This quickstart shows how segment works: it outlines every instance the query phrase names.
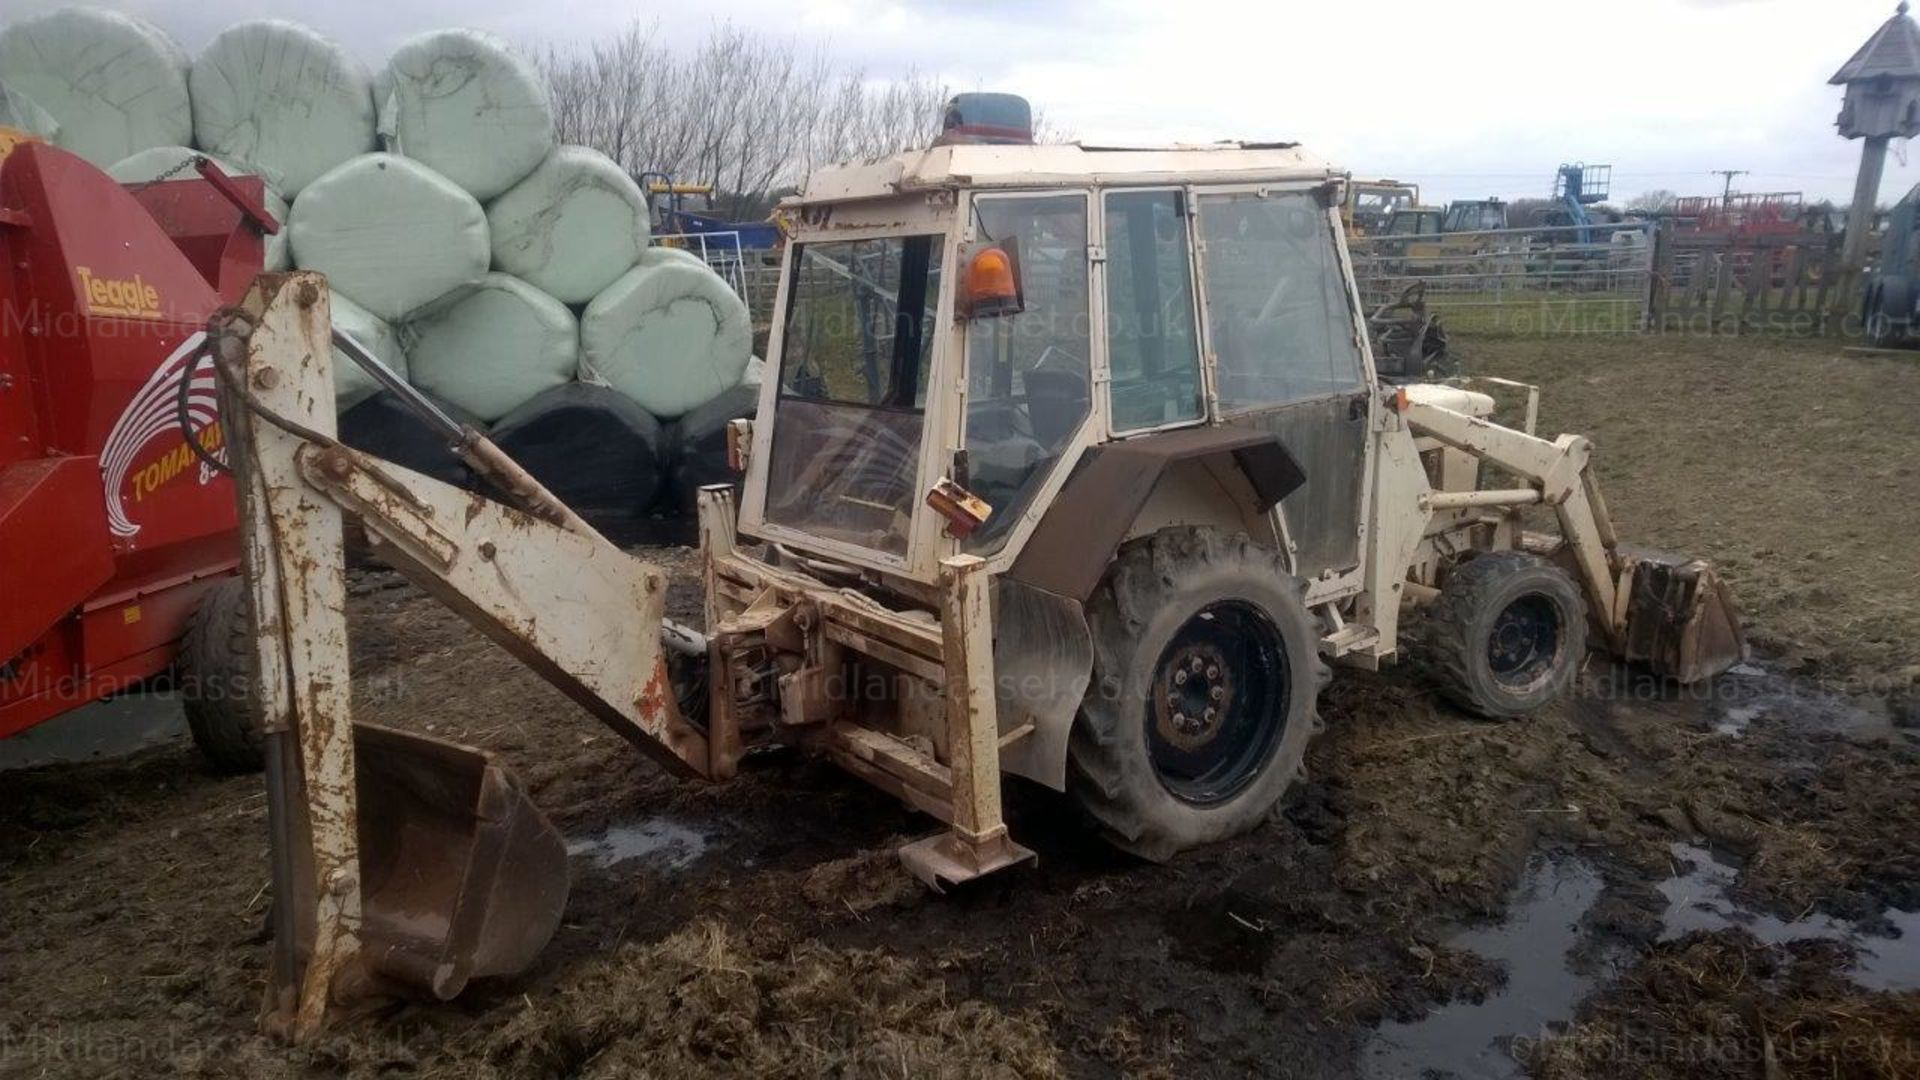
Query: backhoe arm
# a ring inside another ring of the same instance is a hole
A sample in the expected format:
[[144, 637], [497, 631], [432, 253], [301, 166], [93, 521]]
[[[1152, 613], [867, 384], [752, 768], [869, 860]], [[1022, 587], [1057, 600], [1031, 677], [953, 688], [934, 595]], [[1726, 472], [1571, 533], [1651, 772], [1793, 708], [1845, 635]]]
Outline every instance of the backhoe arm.
[[324, 278], [295, 272], [258, 278], [238, 308], [217, 315], [209, 336], [232, 440], [258, 669], [255, 691], [267, 753], [277, 940], [264, 1024], [296, 1040], [318, 1032], [332, 1008], [356, 997], [412, 986], [449, 998], [472, 977], [517, 971], [531, 961], [557, 924], [568, 891], [565, 846], [509, 773], [473, 747], [352, 723], [342, 524], [357, 521], [377, 556], [460, 614], [633, 744], [682, 774], [708, 772], [707, 736], [680, 715], [661, 647], [665, 573], [614, 548], [476, 432], [450, 433], [449, 444], [532, 512], [507, 506], [354, 451], [336, 440], [330, 317]]

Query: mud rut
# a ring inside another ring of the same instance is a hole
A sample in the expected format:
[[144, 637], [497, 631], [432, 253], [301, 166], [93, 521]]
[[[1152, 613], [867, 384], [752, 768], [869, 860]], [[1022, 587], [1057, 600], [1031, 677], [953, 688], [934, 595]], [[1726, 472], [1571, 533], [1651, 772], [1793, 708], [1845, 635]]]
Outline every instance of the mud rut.
[[[1158, 867], [1110, 854], [1047, 793], [1020, 788], [1010, 800], [1016, 829], [1042, 856], [1039, 868], [943, 899], [925, 895], [893, 866], [889, 848], [928, 825], [829, 768], [780, 757], [757, 761], [739, 784], [705, 788], [669, 780], [438, 608], [387, 574], [358, 577], [353, 602], [360, 705], [377, 718], [487, 745], [510, 760], [580, 851], [568, 920], [536, 972], [448, 1007], [410, 1007], [360, 1020], [313, 1053], [292, 1058], [249, 1033], [264, 961], [264, 809], [256, 778], [214, 778], [182, 747], [126, 763], [9, 776], [0, 804], [0, 1067], [9, 1075], [251, 1075], [294, 1067], [350, 1073], [556, 1075], [647, 1073], [934, 1075], [1355, 1075], [1366, 1071], [1372, 1028], [1499, 992], [1508, 971], [1448, 941], [1459, 925], [1498, 917], [1532, 858], [1580, 858], [1604, 883], [1598, 901], [1582, 914], [1576, 958], [1610, 956], [1617, 973], [1587, 1005], [1582, 1041], [1547, 1045], [1535, 1065], [1548, 1076], [1599, 1075], [1609, 1033], [1662, 1016], [1635, 987], [1675, 964], [1710, 984], [1732, 959], [1791, 980], [1796, 1008], [1837, 1000], [1872, 1033], [1894, 1033], [1917, 1012], [1913, 995], [1868, 995], [1840, 979], [1846, 945], [1805, 957], [1728, 932], [1656, 946], [1675, 841], [1700, 843], [1738, 862], [1741, 903], [1791, 919], [1815, 909], [1854, 920], [1920, 904], [1920, 839], [1911, 827], [1920, 753], [1871, 709], [1824, 696], [1825, 716], [1771, 675], [1747, 676], [1764, 708], [1738, 736], [1714, 731], [1745, 699], [1669, 700], [1605, 667], [1590, 670], [1579, 702], [1529, 723], [1485, 725], [1438, 706], [1411, 676], [1336, 679], [1308, 775], [1275, 822], [1250, 837]], [[697, 599], [684, 579], [673, 600], [684, 613]]]
[[[1545, 881], [1592, 881], [1579, 906], [1548, 915], [1566, 925], [1546, 963], [1583, 987], [1549, 1031], [1505, 1026], [1536, 1076], [1920, 1077], [1920, 994], [1849, 979], [1864, 950], [1913, 961], [1920, 941], [1893, 938], [1920, 903], [1919, 761], [1910, 697], [1844, 696], [1854, 676], [1811, 686], [1805, 657], [1781, 646], [1704, 698], [1674, 698], [1596, 662], [1573, 703], [1525, 723], [1485, 725], [1438, 705], [1414, 674], [1341, 675], [1322, 701], [1328, 723], [1282, 813], [1254, 835], [1156, 867], [1110, 854], [1047, 793], [1017, 787], [1008, 798], [1014, 828], [1041, 856], [1039, 868], [937, 899], [895, 869], [890, 848], [931, 826], [832, 769], [785, 757], [758, 758], [734, 784], [704, 788], [671, 780], [392, 574], [354, 578], [356, 706], [372, 719], [477, 743], [503, 755], [579, 850], [565, 925], [534, 973], [443, 1007], [410, 1006], [359, 1018], [321, 1046], [295, 1056], [251, 1034], [267, 948], [264, 802], [257, 777], [216, 778], [180, 745], [124, 762], [0, 776], [0, 1076], [681, 1076], [1394, 1076], [1380, 1041], [1438, 1011], [1506, 1001], [1536, 973], [1489, 959], [1460, 933], [1499, 934]], [[1727, 907], [1789, 924], [1845, 925], [1848, 935], [1774, 945], [1758, 922], [1673, 937], [1673, 888], [1690, 856], [1724, 868]], [[1772, 563], [1782, 578], [1735, 581], [1784, 636], [1829, 636], [1819, 598], [1802, 596], [1798, 565]], [[1614, 352], [1619, 369], [1582, 368], [1559, 427], [1606, 427], [1619, 391], [1644, 376]], [[666, 553], [678, 574], [669, 605], [684, 616], [699, 608], [687, 553]], [[1903, 528], [1893, 507], [1857, 542], [1874, 559]], [[1911, 663], [1912, 651], [1881, 635], [1856, 655]], [[1754, 356], [1706, 349], [1694, 359], [1710, 374]], [[1899, 398], [1886, 381], [1914, 376], [1874, 371], [1860, 394]], [[1657, 512], [1623, 491], [1614, 509], [1629, 520]], [[1799, 376], [1836, 393], [1834, 371], [1811, 367]], [[1760, 519], [1730, 543], [1771, 543]]]

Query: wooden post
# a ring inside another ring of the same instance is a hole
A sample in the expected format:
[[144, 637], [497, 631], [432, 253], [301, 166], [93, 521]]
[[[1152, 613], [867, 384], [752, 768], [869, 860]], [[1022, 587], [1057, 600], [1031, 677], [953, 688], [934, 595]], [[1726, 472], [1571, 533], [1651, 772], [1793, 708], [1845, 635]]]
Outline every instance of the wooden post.
[[1655, 332], [1662, 330], [1669, 305], [1669, 296], [1674, 268], [1674, 260], [1670, 221], [1659, 221], [1649, 231], [1649, 268], [1643, 329]]
[[1848, 215], [1842, 261], [1844, 269], [1850, 272], [1864, 270], [1866, 243], [1871, 233], [1874, 212], [1882, 179], [1889, 140], [1884, 136], [1865, 138], [1852, 204]]

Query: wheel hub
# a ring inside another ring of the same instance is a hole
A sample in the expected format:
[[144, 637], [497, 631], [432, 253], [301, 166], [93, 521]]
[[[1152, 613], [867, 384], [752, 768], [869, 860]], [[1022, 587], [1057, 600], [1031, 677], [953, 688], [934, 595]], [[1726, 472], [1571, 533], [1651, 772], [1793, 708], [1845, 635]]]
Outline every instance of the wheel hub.
[[1282, 640], [1272, 621], [1252, 603], [1225, 599], [1200, 610], [1177, 631], [1158, 659], [1142, 710], [1150, 760], [1161, 782], [1177, 797], [1199, 806], [1224, 801], [1245, 788], [1265, 768], [1287, 719], [1290, 677]]
[[1233, 677], [1226, 658], [1218, 647], [1209, 643], [1188, 643], [1177, 650], [1164, 666], [1154, 698], [1154, 721], [1161, 737], [1181, 750], [1190, 752], [1200, 750], [1218, 736], [1222, 728], [1222, 721], [1233, 705]]
[[1514, 600], [1496, 616], [1489, 631], [1487, 647], [1490, 668], [1497, 681], [1509, 686], [1526, 686], [1541, 677], [1553, 667], [1559, 648], [1559, 614], [1551, 601], [1540, 595], [1527, 595]]

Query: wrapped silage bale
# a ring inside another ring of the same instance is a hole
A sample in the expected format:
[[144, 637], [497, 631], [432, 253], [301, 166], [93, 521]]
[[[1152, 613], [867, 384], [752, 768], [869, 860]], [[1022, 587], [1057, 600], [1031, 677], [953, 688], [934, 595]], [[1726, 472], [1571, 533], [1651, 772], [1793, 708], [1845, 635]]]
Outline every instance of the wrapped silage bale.
[[563, 145], [552, 153], [532, 172], [487, 207], [495, 268], [514, 275], [568, 304], [585, 304], [636, 263], [649, 244], [649, 210], [638, 184], [617, 164], [592, 148]]
[[407, 353], [411, 381], [489, 422], [494, 422], [542, 392], [570, 381], [578, 366], [577, 320], [564, 304], [508, 274], [490, 273], [477, 284], [451, 294], [411, 317], [402, 328], [402, 343]]
[[[408, 378], [408, 362], [397, 333], [391, 325], [342, 294], [336, 292], [330, 296], [331, 320], [334, 329], [345, 333], [403, 379]], [[332, 351], [333, 378], [337, 410], [344, 412], [383, 390], [382, 385], [337, 346]]]
[[58, 123], [55, 143], [104, 168], [148, 147], [186, 144], [192, 142], [192, 112], [188, 91], [186, 54], [158, 28], [129, 15], [89, 8], [64, 8], [0, 28], [0, 76]]
[[49, 141], [57, 142], [59, 122], [26, 95], [0, 82], [0, 126], [9, 127], [38, 136]]
[[362, 64], [339, 45], [303, 25], [279, 20], [257, 20], [237, 24], [218, 35], [193, 63], [190, 75], [194, 139], [203, 150], [256, 167], [288, 198], [293, 198], [313, 180], [348, 159], [376, 149], [372, 78]]
[[497, 38], [474, 30], [454, 29], [421, 34], [400, 45], [375, 81], [378, 129], [388, 149], [428, 165], [484, 202], [494, 198], [528, 175], [554, 148], [554, 124], [546, 81], [532, 65]]
[[542, 392], [501, 419], [492, 430], [493, 441], [561, 500], [617, 542], [632, 538], [645, 520], [661, 484], [665, 468], [660, 424], [641, 407], [614, 389], [592, 384], [573, 382]]
[[667, 501], [672, 509], [685, 513], [696, 511], [699, 488], [715, 484], [733, 484], [738, 490], [742, 477], [729, 466], [727, 451], [727, 429], [731, 420], [753, 418], [756, 414], [761, 389], [757, 380], [751, 384], [745, 382], [721, 393], [718, 397], [690, 411], [671, 424], [664, 437], [671, 463], [667, 488]]
[[659, 419], [673, 419], [711, 400], [740, 382], [753, 347], [751, 321], [745, 302], [721, 278], [696, 259], [667, 249], [651, 248], [636, 266], [593, 299], [581, 317], [581, 377], [605, 382], [634, 399]]
[[[163, 146], [142, 150], [109, 166], [105, 170], [110, 177], [124, 184], [142, 184], [170, 174], [172, 179], [197, 179], [199, 174], [181, 167], [194, 156], [206, 156], [227, 176], [259, 175], [252, 170], [184, 146]], [[264, 270], [281, 271], [291, 267], [288, 220], [291, 212], [288, 203], [275, 189], [271, 182], [262, 177], [265, 182], [264, 207], [281, 225], [280, 232], [264, 237]]]
[[[383, 390], [340, 413], [337, 429], [339, 439], [350, 447], [458, 487], [467, 487], [474, 480], [471, 471], [450, 447], [447, 435], [424, 419], [391, 391]], [[425, 397], [456, 423], [486, 433], [485, 423], [455, 404], [423, 391]]]
[[472, 195], [420, 163], [391, 154], [372, 153], [349, 160], [310, 183], [293, 206], [290, 230], [293, 262], [301, 268], [325, 272], [336, 292], [343, 292], [378, 317], [393, 321], [459, 288], [482, 280], [490, 260], [485, 213]]

